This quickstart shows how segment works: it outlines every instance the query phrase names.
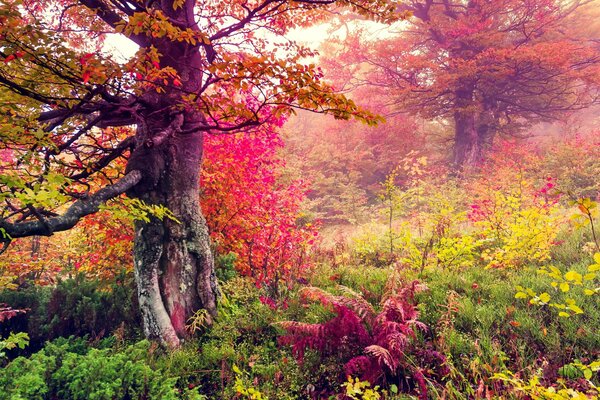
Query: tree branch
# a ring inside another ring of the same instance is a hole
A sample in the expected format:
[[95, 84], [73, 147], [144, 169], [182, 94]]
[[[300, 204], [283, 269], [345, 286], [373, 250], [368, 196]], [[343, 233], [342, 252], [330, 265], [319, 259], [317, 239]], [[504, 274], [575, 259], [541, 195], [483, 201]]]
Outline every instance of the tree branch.
[[46, 219], [42, 221], [38, 220], [16, 223], [11, 223], [4, 220], [0, 219], [0, 228], [11, 238], [6, 238], [2, 241], [9, 241], [12, 239], [37, 235], [42, 236], [50, 236], [55, 232], [68, 230], [74, 226], [84, 217], [98, 211], [101, 204], [125, 192], [137, 184], [141, 179], [142, 175], [140, 171], [136, 170], [130, 172], [113, 185], [106, 186], [87, 198], [79, 200], [74, 203], [61, 215]]
[[[96, 15], [106, 23], [113, 28], [115, 28], [120, 24], [125, 22], [118, 13], [117, 13], [108, 5], [101, 0], [79, 0], [79, 2], [91, 10], [95, 11]], [[149, 45], [149, 41], [147, 37], [143, 35], [132, 34], [132, 35], [125, 36], [141, 47], [146, 47]]]

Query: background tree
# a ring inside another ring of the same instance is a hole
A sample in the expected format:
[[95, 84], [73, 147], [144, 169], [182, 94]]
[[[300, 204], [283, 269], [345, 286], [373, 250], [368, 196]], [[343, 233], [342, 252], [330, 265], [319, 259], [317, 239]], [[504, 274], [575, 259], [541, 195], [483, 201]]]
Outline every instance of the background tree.
[[397, 109], [425, 118], [451, 122], [454, 128], [453, 162], [458, 167], [479, 162], [498, 134], [518, 135], [537, 122], [555, 119], [598, 102], [598, 85], [600, 54], [597, 42], [599, 32], [594, 21], [598, 3], [592, 0], [529, 0], [451, 0], [447, 1], [415, 0], [404, 2], [399, 9], [413, 13], [409, 23], [400, 23], [389, 37], [369, 41], [361, 33], [345, 42], [347, 52], [342, 58], [355, 64], [354, 69], [347, 69], [348, 61], [336, 67], [346, 69], [344, 76], [356, 85], [368, 85], [395, 102]]
[[[324, 18], [319, 6], [347, 6], [360, 13], [386, 20], [394, 17], [393, 8], [383, 1], [310, 1], [291, 2], [278, 0], [219, 2], [187, 0], [141, 1], [66, 0], [46, 1], [8, 0], [0, 5], [0, 99], [0, 131], [4, 161], [0, 195], [5, 205], [0, 222], [5, 242], [29, 235], [47, 235], [73, 227], [83, 216], [96, 212], [102, 203], [123, 193], [143, 202], [131, 203], [153, 214], [136, 222], [134, 260], [139, 299], [146, 335], [173, 347], [179, 345], [188, 318], [200, 307], [215, 315], [217, 291], [206, 223], [199, 207], [199, 175], [204, 135], [208, 132], [234, 132], [247, 127], [260, 125], [275, 115], [286, 115], [291, 105], [344, 118], [354, 116], [370, 124], [377, 120], [321, 81], [321, 74], [315, 66], [302, 63], [302, 58], [314, 53], [282, 37], [288, 30]], [[119, 33], [140, 47], [135, 56], [124, 64], [116, 63], [111, 55], [101, 52], [106, 33]], [[125, 171], [110, 168], [111, 161], [129, 154]], [[96, 184], [95, 177], [102, 176], [109, 184]], [[259, 31], [267, 32], [278, 39], [268, 40]], [[157, 218], [171, 213], [171, 218]]]
[[[356, 224], [369, 219], [372, 215], [370, 206], [377, 203], [382, 182], [390, 171], [411, 151], [422, 150], [428, 146], [420, 128], [413, 117], [402, 115], [391, 115], [390, 110], [372, 90], [359, 90], [351, 95], [360, 99], [361, 103], [370, 109], [386, 116], [386, 121], [375, 127], [367, 127], [354, 121], [342, 121], [330, 119], [314, 113], [301, 112], [291, 118], [284, 127], [286, 133], [284, 153], [289, 161], [288, 165], [303, 176], [310, 177], [310, 188], [305, 208], [325, 225], [346, 224]], [[328, 51], [324, 50], [322, 55], [327, 57]]]

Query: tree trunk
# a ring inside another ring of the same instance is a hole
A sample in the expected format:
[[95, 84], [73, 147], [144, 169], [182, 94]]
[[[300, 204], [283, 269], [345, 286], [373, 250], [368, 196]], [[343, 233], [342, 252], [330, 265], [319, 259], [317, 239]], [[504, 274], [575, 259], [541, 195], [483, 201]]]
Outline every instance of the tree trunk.
[[454, 114], [455, 132], [455, 138], [453, 160], [455, 169], [460, 170], [478, 165], [484, 160], [485, 155], [485, 151], [491, 147], [495, 134], [496, 123], [490, 102], [486, 101], [476, 100], [474, 93], [474, 83], [464, 82], [461, 86], [455, 93], [455, 102], [456, 110]]
[[[143, 94], [140, 103], [145, 106], [139, 117], [136, 135], [136, 146], [129, 159], [127, 169], [142, 171], [142, 179], [128, 194], [151, 204], [163, 205], [173, 213], [178, 221], [167, 219], [160, 221], [155, 218], [148, 222], [137, 222], [135, 228], [134, 259], [139, 301], [146, 336], [176, 348], [189, 334], [186, 330], [186, 323], [200, 309], [206, 309], [207, 324], [215, 316], [218, 292], [207, 226], [201, 211], [199, 202], [200, 188], [199, 178], [202, 155], [205, 117], [193, 104], [183, 98], [189, 93], [201, 93], [205, 61], [198, 45], [183, 40], [177, 41], [158, 37], [151, 40], [159, 55], [159, 66], [173, 68], [180, 80], [178, 84], [165, 80], [161, 92], [151, 88]], [[193, 17], [195, 1], [185, 0], [179, 7], [169, 0], [159, 2], [162, 12], [181, 29], [200, 31]]]
[[[173, 126], [187, 123], [180, 117], [165, 121], [149, 121], [148, 126], [163, 126], [162, 131], [146, 132], [143, 126], [138, 129], [138, 138], [145, 138], [144, 144], [138, 144], [128, 163], [128, 170], [142, 170], [142, 180], [129, 194], [139, 198], [150, 204], [164, 205], [174, 214], [178, 221], [167, 218], [163, 221], [153, 218], [148, 222], [138, 221], [135, 226], [134, 261], [139, 301], [146, 337], [157, 339], [169, 347], [177, 347], [189, 334], [186, 330], [186, 322], [201, 308], [207, 310], [208, 324], [216, 313], [216, 301], [218, 293], [208, 231], [199, 203], [199, 177], [203, 135], [199, 132], [191, 134], [173, 134]], [[146, 138], [167, 138], [156, 146]]]
[[482, 159], [482, 150], [477, 128], [477, 122], [476, 113], [459, 111], [454, 114], [455, 126], [454, 163], [456, 169], [461, 169], [468, 166], [474, 166]]

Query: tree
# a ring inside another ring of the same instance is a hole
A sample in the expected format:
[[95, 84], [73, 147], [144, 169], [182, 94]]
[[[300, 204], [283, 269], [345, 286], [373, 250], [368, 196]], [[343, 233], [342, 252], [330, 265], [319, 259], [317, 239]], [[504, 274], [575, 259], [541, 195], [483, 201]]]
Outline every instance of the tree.
[[308, 196], [307, 208], [325, 225], [345, 224], [349, 223], [356, 224], [370, 219], [372, 215], [368, 207], [377, 202], [380, 184], [407, 154], [415, 150], [423, 150], [426, 145], [419, 135], [419, 129], [414, 120], [404, 115], [390, 115], [384, 106], [375, 102], [367, 91], [352, 94], [370, 109], [386, 116], [386, 121], [375, 127], [366, 128], [362, 124], [351, 121], [336, 121], [317, 115], [302, 111], [283, 127], [287, 131], [285, 152], [291, 166], [310, 178], [310, 189]]
[[359, 65], [357, 72], [368, 70], [354, 84], [368, 84], [394, 101], [399, 109], [424, 118], [451, 121], [454, 129], [453, 163], [458, 166], [478, 164], [498, 134], [518, 135], [535, 123], [555, 119], [598, 102], [600, 51], [597, 43], [598, 31], [589, 32], [589, 21], [593, 19], [595, 0], [444, 0], [411, 0], [403, 3], [398, 9], [412, 13], [410, 24], [402, 23], [389, 38], [369, 42], [355, 38], [359, 47], [349, 45], [346, 58]]
[[[292, 106], [329, 114], [344, 119], [355, 117], [371, 124], [378, 120], [324, 83], [317, 67], [301, 61], [314, 53], [282, 37], [288, 30], [323, 19], [323, 6], [348, 7], [359, 13], [387, 21], [395, 17], [394, 9], [383, 0], [305, 0], [301, 1], [267, 0], [230, 2], [186, 0], [127, 1], [115, 0], [5, 0], [0, 7], [0, 133], [3, 153], [1, 197], [5, 205], [0, 221], [5, 244], [16, 238], [34, 235], [47, 235], [73, 227], [83, 216], [97, 212], [102, 203], [125, 192], [146, 215], [135, 223], [134, 266], [145, 334], [175, 348], [186, 335], [185, 322], [201, 307], [214, 317], [218, 292], [205, 220], [199, 207], [199, 172], [205, 133], [230, 133], [261, 124], [273, 116], [288, 114]], [[109, 32], [125, 36], [140, 48], [133, 58], [120, 65], [113, 56], [102, 52], [102, 43]], [[125, 171], [111, 167], [113, 160], [127, 156]], [[110, 182], [105, 185], [95, 183], [99, 176]]]

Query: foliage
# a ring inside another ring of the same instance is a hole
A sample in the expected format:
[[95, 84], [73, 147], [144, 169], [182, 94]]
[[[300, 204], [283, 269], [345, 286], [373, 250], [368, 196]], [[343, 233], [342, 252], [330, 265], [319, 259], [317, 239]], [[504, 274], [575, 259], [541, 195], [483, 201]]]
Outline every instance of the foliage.
[[11, 350], [16, 348], [23, 349], [29, 344], [29, 337], [27, 333], [23, 332], [17, 333], [10, 333], [7, 338], [0, 338], [0, 361], [2, 361], [6, 356], [5, 350]]
[[[17, 347], [23, 350], [29, 343], [29, 337], [27, 333], [23, 332], [15, 333], [11, 332], [8, 337], [4, 338], [0, 335], [0, 363], [6, 356], [5, 350], [11, 350]], [[26, 312], [26, 310], [14, 309], [3, 304], [0, 304], [0, 323], [4, 322], [11, 319], [18, 315]]]
[[379, 393], [379, 385], [371, 388], [371, 384], [367, 381], [361, 381], [357, 378], [352, 379], [352, 377], [348, 375], [348, 381], [341, 385], [345, 388], [344, 395], [350, 399], [355, 400], [377, 400], [381, 399], [381, 395]]
[[235, 389], [237, 393], [242, 399], [255, 400], [265, 400], [266, 398], [256, 389], [252, 387], [247, 387], [242, 377], [244, 373], [235, 365], [232, 366], [233, 370], [236, 375], [235, 382]]
[[[544, 199], [533, 199], [532, 203], [526, 204], [531, 200], [519, 190], [507, 193], [505, 189], [491, 192], [476, 203], [471, 205], [471, 211], [469, 216], [475, 227], [479, 229], [478, 233], [484, 241], [484, 249], [482, 255], [489, 268], [503, 268], [518, 267], [531, 263], [547, 261], [550, 256], [550, 251], [556, 237], [558, 219], [554, 216], [555, 208]], [[521, 185], [526, 182], [521, 181]]]
[[135, 336], [139, 325], [139, 314], [136, 303], [134, 289], [131, 276], [122, 275], [109, 285], [101, 284], [96, 280], [88, 279], [85, 274], [79, 273], [74, 277], [60, 280], [56, 287], [32, 287], [15, 291], [0, 291], [0, 300], [19, 308], [27, 308], [29, 312], [14, 318], [0, 326], [2, 333], [6, 334], [11, 331], [26, 331], [30, 336], [33, 348], [37, 349], [43, 342], [62, 336], [87, 336], [97, 339], [107, 336], [117, 330], [123, 330], [123, 334]]
[[534, 400], [568, 400], [573, 399], [586, 400], [590, 398], [590, 396], [598, 395], [598, 390], [592, 390], [586, 393], [566, 387], [562, 381], [559, 381], [557, 387], [546, 387], [541, 384], [539, 376], [535, 376], [526, 381], [519, 379], [509, 372], [510, 373], [501, 373], [494, 375], [494, 379], [498, 379], [506, 382], [510, 384], [512, 388], [519, 396], [523, 395]]
[[155, 371], [145, 361], [150, 348], [150, 342], [141, 342], [116, 352], [111, 349], [86, 349], [82, 352], [76, 352], [69, 342], [58, 341], [53, 343], [48, 343], [42, 351], [34, 354], [28, 359], [21, 357], [14, 360], [0, 371], [0, 381], [4, 390], [0, 395], [0, 399], [49, 399], [53, 398], [70, 399], [113, 399], [118, 398], [179, 399], [175, 387], [176, 379], [163, 376], [160, 371]]
[[[417, 320], [419, 313], [412, 300], [418, 291], [423, 290], [423, 286], [416, 281], [404, 286], [396, 287], [392, 286], [389, 295], [382, 301], [381, 311], [377, 312], [363, 297], [345, 286], [337, 288], [343, 295], [336, 296], [317, 288], [305, 288], [301, 292], [305, 300], [318, 301], [334, 313], [335, 317], [323, 323], [312, 324], [297, 322], [282, 322], [278, 324], [287, 332], [280, 339], [280, 343], [291, 346], [294, 354], [301, 363], [304, 359], [306, 350], [315, 350], [320, 357], [334, 357], [344, 364], [344, 371], [346, 375], [359, 377], [374, 384], [378, 382], [400, 384], [400, 377], [411, 378], [419, 388], [420, 398], [427, 398], [427, 388], [425, 382], [425, 373], [446, 375], [442, 366], [446, 358], [437, 352], [419, 348], [419, 344], [415, 342], [417, 330], [425, 330], [425, 325]], [[429, 365], [429, 373], [423, 366], [413, 364], [410, 354], [421, 357], [420, 362]]]
[[595, 219], [599, 216], [598, 203], [590, 198], [579, 198], [572, 203], [577, 206], [578, 213], [573, 214], [570, 219], [574, 221], [577, 228], [583, 228], [589, 225], [589, 229], [593, 242], [597, 251], [600, 252], [600, 240], [597, 235], [595, 224]]
[[[514, 287], [519, 284], [531, 287], [538, 293], [551, 285], [547, 277], [534, 274], [529, 268], [521, 271], [485, 270], [478, 267], [466, 269], [459, 275], [447, 274], [438, 270], [429, 270], [422, 278], [427, 281], [431, 291], [418, 295], [424, 322], [433, 328], [435, 348], [447, 356], [450, 373], [445, 390], [474, 395], [481, 386], [482, 397], [487, 390], [494, 394], [504, 391], [498, 381], [491, 380], [492, 374], [518, 370], [521, 378], [534, 376], [537, 370], [541, 368], [544, 384], [549, 385], [557, 380], [560, 367], [576, 359], [593, 361], [597, 356], [598, 338], [594, 332], [600, 321], [600, 317], [595, 302], [581, 292], [571, 293], [575, 302], [586, 309], [586, 313], [576, 318], [559, 318], [544, 307], [533, 307], [514, 298]], [[573, 389], [581, 386], [577, 381], [568, 380], [564, 383]]]
[[232, 279], [236, 276], [235, 263], [237, 259], [237, 255], [231, 252], [226, 254], [216, 254], [215, 261], [215, 270], [217, 277], [220, 281], [225, 282]]
[[300, 206], [306, 191], [306, 185], [302, 180], [290, 179], [285, 174], [286, 164], [277, 152], [283, 145], [277, 129], [283, 121], [274, 121], [257, 129], [236, 135], [211, 137], [207, 140], [205, 165], [202, 176], [203, 188], [202, 205], [207, 217], [207, 222], [219, 253], [236, 255], [235, 269], [243, 275], [253, 277], [258, 283], [271, 286], [274, 295], [279, 295], [279, 286], [288, 284], [302, 275], [308, 264], [306, 256], [315, 240], [317, 233], [315, 225], [309, 222], [304, 223], [298, 222], [301, 215]]
[[[598, 285], [597, 271], [600, 271], [600, 253], [596, 253], [594, 256], [595, 263], [588, 266], [584, 274], [578, 272], [572, 269], [564, 273], [559, 269], [553, 266], [544, 266], [537, 271], [539, 274], [549, 276], [552, 280], [550, 283], [557, 294], [562, 294], [566, 296], [568, 292], [575, 288], [579, 288], [587, 296], [597, 296], [600, 292]], [[551, 301], [555, 297], [546, 292], [538, 294], [531, 289], [517, 286], [518, 291], [514, 297], [525, 299], [530, 298], [529, 303], [542, 306], [547, 305], [559, 310], [558, 316], [562, 317], [569, 317], [574, 315], [583, 314], [584, 312], [573, 298], [566, 297], [563, 303], [558, 300]]]

